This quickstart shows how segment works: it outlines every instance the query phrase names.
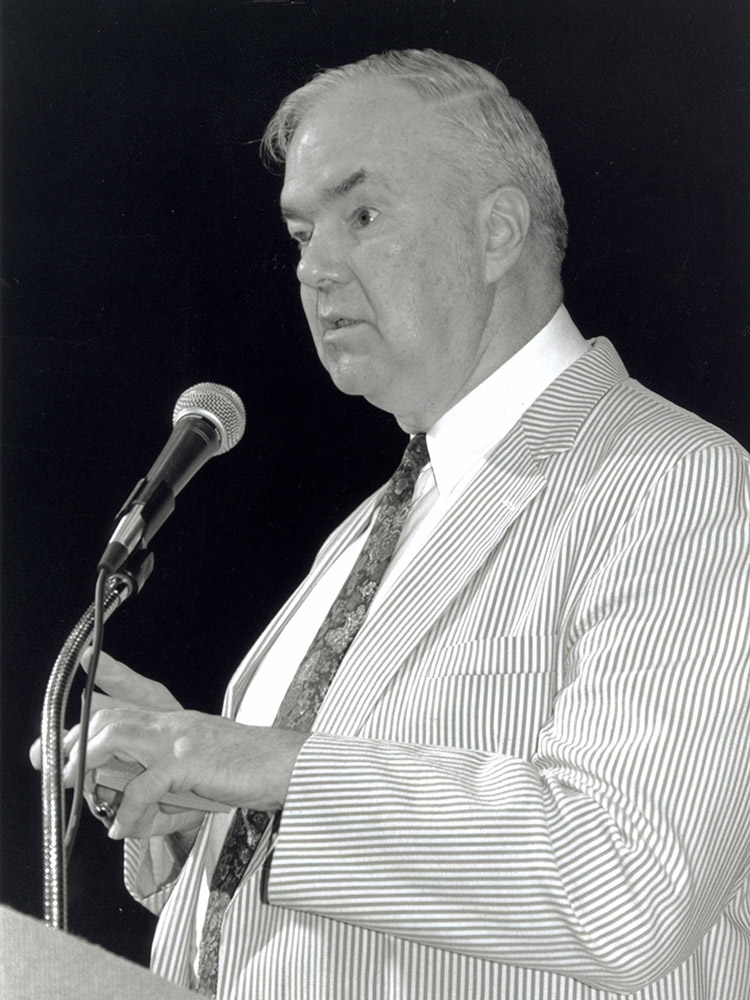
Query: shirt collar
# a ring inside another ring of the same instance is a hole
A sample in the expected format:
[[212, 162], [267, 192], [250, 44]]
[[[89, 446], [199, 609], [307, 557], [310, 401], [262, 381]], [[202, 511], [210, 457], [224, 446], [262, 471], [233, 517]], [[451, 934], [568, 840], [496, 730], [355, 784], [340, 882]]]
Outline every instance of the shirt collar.
[[584, 354], [589, 345], [573, 322], [565, 306], [561, 305], [550, 321], [522, 348], [440, 418], [427, 433], [427, 443], [436, 484], [440, 495], [445, 497], [477, 462], [501, 441], [537, 397], [570, 365]]

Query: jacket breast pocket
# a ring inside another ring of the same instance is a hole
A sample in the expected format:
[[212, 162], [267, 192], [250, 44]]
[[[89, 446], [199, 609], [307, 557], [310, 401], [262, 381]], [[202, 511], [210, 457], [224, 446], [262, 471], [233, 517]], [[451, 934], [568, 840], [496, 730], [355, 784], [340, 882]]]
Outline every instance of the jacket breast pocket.
[[558, 654], [559, 644], [556, 635], [521, 635], [484, 638], [445, 647], [432, 661], [424, 679], [423, 693], [432, 737], [438, 742], [502, 753], [527, 759], [535, 752], [540, 731], [551, 715], [554, 698], [559, 686]]
[[482, 637], [442, 647], [435, 651], [428, 661], [426, 673], [428, 677], [493, 675], [498, 676], [508, 676], [557, 672], [559, 643], [556, 634], [526, 635]]

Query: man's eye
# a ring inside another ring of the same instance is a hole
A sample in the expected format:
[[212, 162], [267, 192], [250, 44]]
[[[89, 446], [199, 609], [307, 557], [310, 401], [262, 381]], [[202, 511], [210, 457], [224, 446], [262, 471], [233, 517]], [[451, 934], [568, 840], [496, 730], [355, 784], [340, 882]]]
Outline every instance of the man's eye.
[[300, 230], [298, 231], [293, 231], [289, 234], [292, 242], [296, 247], [301, 249], [303, 247], [309, 242], [312, 235], [310, 231], [304, 231]]
[[354, 225], [358, 228], [366, 228], [376, 219], [379, 213], [376, 209], [362, 207], [358, 209], [354, 214], [353, 219]]

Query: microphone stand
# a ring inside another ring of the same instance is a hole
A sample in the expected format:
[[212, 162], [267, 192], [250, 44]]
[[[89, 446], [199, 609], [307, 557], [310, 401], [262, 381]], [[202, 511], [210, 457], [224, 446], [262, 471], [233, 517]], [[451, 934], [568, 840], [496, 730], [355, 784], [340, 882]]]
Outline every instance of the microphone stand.
[[[93, 602], [70, 633], [56, 660], [47, 686], [42, 717], [42, 812], [43, 836], [44, 916], [46, 925], [67, 931], [67, 860], [65, 846], [65, 796], [62, 778], [64, 719], [71, 683], [83, 653], [91, 640], [94, 624], [94, 606]], [[104, 591], [103, 621], [107, 620], [128, 597], [139, 592], [153, 569], [154, 561], [151, 553], [143, 549], [135, 552], [118, 572], [107, 579]]]

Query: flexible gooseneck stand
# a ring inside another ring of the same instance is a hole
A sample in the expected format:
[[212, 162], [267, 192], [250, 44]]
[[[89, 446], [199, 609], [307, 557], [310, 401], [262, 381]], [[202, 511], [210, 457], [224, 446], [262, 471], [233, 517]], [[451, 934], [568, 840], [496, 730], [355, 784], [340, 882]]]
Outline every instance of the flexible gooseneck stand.
[[[65, 713], [71, 684], [82, 655], [91, 640], [94, 626], [94, 606], [93, 602], [70, 633], [56, 660], [47, 686], [42, 717], [42, 794], [44, 913], [46, 925], [67, 931], [67, 855], [65, 843], [65, 796], [62, 777], [64, 726]], [[127, 598], [141, 589], [153, 569], [153, 556], [145, 550], [135, 553], [121, 571], [107, 579], [104, 590], [103, 621], [107, 620]]]

